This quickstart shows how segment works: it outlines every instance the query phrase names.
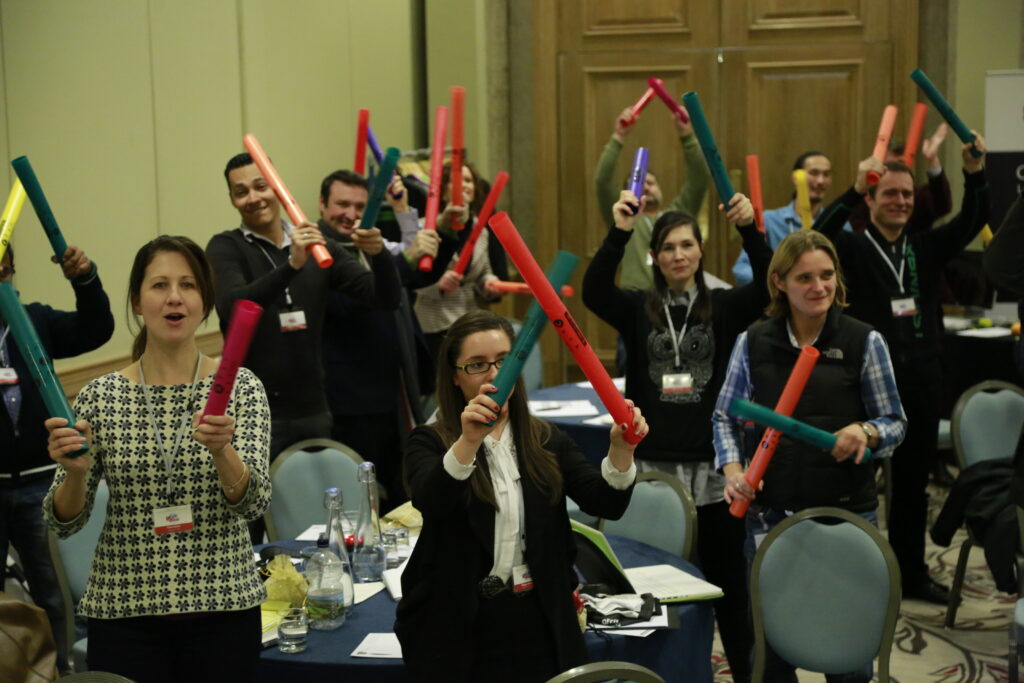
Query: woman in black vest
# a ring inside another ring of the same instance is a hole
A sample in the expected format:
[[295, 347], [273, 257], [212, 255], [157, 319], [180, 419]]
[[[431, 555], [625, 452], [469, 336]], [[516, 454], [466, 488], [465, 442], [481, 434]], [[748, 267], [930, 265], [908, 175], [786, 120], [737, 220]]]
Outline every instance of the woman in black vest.
[[654, 288], [646, 292], [621, 290], [615, 284], [615, 274], [632, 233], [637, 198], [626, 189], [613, 208], [615, 223], [589, 266], [583, 282], [584, 305], [618, 330], [627, 349], [626, 395], [640, 407], [651, 426], [651, 435], [637, 446], [638, 467], [642, 470], [658, 470], [679, 478], [694, 497], [698, 512], [697, 561], [708, 580], [723, 588], [725, 596], [715, 602], [716, 617], [734, 681], [749, 680], [752, 636], [748, 623], [748, 596], [741, 548], [745, 532], [742, 521], [730, 516], [722, 495], [725, 480], [715, 469], [710, 419], [734, 339], [759, 317], [768, 300], [764, 284], [771, 252], [754, 225], [752, 204], [743, 194], [733, 196], [727, 218], [741, 234], [755, 274], [753, 283], [733, 289], [707, 289], [704, 279], [702, 230], [690, 214], [675, 211], [662, 214], [654, 224], [650, 243]]

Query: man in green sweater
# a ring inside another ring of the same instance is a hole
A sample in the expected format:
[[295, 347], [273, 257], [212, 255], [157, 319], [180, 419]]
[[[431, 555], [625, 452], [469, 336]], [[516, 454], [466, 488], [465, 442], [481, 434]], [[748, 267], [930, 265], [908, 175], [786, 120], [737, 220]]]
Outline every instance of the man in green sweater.
[[[662, 191], [654, 173], [648, 169], [644, 190], [645, 206], [643, 214], [634, 222], [633, 234], [627, 244], [621, 267], [619, 286], [626, 289], [649, 290], [653, 284], [649, 243], [654, 222], [664, 211], [684, 211], [694, 216], [698, 213], [708, 185], [709, 175], [700, 147], [691, 125], [671, 115], [682, 143], [687, 179], [676, 196], [668, 205], [664, 205]], [[600, 212], [609, 228], [615, 224], [611, 208], [618, 200], [623, 184], [615, 178], [615, 171], [624, 140], [635, 124], [630, 108], [626, 108], [616, 119], [613, 134], [606, 145], [598, 162], [595, 174], [596, 193]], [[724, 283], [712, 276], [707, 276], [709, 286], [715, 286], [712, 282]]]

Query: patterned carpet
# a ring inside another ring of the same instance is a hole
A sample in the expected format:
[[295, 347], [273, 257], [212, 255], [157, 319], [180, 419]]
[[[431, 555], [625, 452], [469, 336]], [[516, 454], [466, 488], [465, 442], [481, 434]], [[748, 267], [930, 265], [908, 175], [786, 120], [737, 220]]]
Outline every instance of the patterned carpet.
[[[1008, 660], [1009, 630], [1016, 596], [998, 592], [985, 562], [982, 549], [972, 547], [963, 590], [963, 601], [958, 612], [955, 629], [944, 629], [945, 607], [914, 600], [903, 600], [890, 659], [891, 680], [901, 683], [998, 683], [1008, 681]], [[961, 543], [966, 539], [966, 530], [960, 529], [949, 548], [936, 547], [929, 538], [926, 550], [928, 564], [937, 581], [947, 586], [951, 584]], [[717, 632], [712, 656], [716, 683], [732, 681]], [[930, 486], [930, 525], [945, 499], [948, 489]], [[802, 671], [797, 674], [801, 683], [824, 681], [824, 675]]]

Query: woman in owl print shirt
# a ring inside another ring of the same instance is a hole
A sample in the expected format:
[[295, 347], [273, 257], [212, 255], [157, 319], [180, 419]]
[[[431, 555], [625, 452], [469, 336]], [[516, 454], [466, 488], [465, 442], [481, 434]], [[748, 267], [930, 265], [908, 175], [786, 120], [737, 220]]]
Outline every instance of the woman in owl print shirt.
[[723, 476], [715, 470], [711, 416], [728, 363], [729, 354], [737, 335], [758, 319], [769, 300], [765, 282], [772, 253], [754, 224], [754, 211], [748, 198], [739, 193], [732, 197], [726, 219], [739, 231], [754, 271], [753, 283], [734, 289], [708, 289], [704, 282], [703, 241], [700, 227], [690, 214], [668, 211], [655, 222], [650, 243], [654, 288], [644, 293], [616, 288], [614, 277], [632, 230], [638, 199], [625, 189], [613, 209], [615, 222], [589, 266], [583, 284], [584, 305], [618, 330], [626, 347], [626, 395], [642, 410], [651, 428], [648, 436], [636, 449], [636, 462], [640, 471], [657, 470], [678, 477], [693, 497], [698, 509], [697, 560], [708, 580], [723, 588], [725, 596], [715, 602], [716, 618], [735, 681], [749, 680], [752, 637], [747, 621], [747, 590], [742, 546], [745, 533], [743, 521], [730, 516], [723, 497]]

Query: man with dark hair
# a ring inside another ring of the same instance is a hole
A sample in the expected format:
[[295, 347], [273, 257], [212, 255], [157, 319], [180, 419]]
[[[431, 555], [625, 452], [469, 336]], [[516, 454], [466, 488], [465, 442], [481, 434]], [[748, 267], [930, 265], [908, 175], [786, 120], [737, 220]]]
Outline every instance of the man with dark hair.
[[[70, 670], [66, 655], [69, 650], [62, 596], [49, 554], [46, 525], [42, 515], [42, 503], [52, 481], [56, 464], [48, 455], [48, 433], [43, 424], [50, 415], [6, 322], [0, 317], [0, 393], [4, 406], [0, 413], [0, 507], [0, 587], [6, 567], [9, 543], [17, 550], [34, 602], [46, 611], [57, 645], [58, 667], [62, 673]], [[41, 342], [51, 358], [69, 358], [97, 349], [109, 340], [114, 330], [114, 319], [95, 265], [80, 248], [70, 246], [60, 261], [64, 275], [70, 282], [75, 295], [76, 311], [60, 311], [39, 303], [29, 303], [25, 308]], [[15, 274], [13, 249], [8, 248], [0, 266], [0, 281], [10, 282]]]
[[[912, 171], [900, 161], [880, 162], [871, 156], [860, 163], [855, 185], [830, 205], [816, 222], [816, 228], [835, 242], [848, 286], [849, 314], [875, 327], [888, 343], [908, 423], [907, 436], [892, 458], [893, 500], [886, 503], [889, 510], [889, 540], [900, 563], [904, 596], [945, 605], [949, 590], [930, 578], [924, 557], [927, 516], [926, 482], [936, 453], [941, 391], [941, 358], [939, 347], [943, 324], [938, 314], [939, 278], [946, 263], [965, 248], [987, 222], [988, 190], [984, 173], [984, 141], [979, 134], [973, 146], [982, 154], [974, 158], [970, 144], [963, 147], [965, 190], [961, 212], [945, 225], [911, 235], [905, 231], [914, 210], [914, 181]], [[853, 210], [866, 199], [871, 218], [864, 233], [843, 232], [842, 226]], [[866, 176], [872, 171], [882, 176], [876, 185], [868, 186]]]
[[[812, 150], [800, 154], [794, 162], [792, 170], [803, 169], [807, 175], [808, 186], [812, 216], [817, 217], [824, 205], [823, 199], [832, 185], [832, 168], [830, 158], [823, 152]], [[795, 197], [787, 205], [764, 212], [765, 235], [769, 246], [773, 251], [786, 235], [802, 228], [802, 222], [798, 212]], [[751, 266], [746, 252], [741, 250], [733, 269], [736, 284], [741, 285], [750, 282], [752, 278]]]
[[[332, 423], [326, 400], [322, 356], [323, 323], [328, 291], [342, 291], [378, 309], [393, 310], [399, 303], [400, 283], [390, 255], [386, 252], [378, 229], [354, 229], [351, 239], [372, 266], [372, 272], [364, 267], [347, 251], [334, 242], [324, 240], [320, 228], [309, 222], [294, 227], [282, 216], [280, 203], [266, 179], [247, 153], [232, 157], [225, 168], [230, 200], [242, 218], [240, 227], [213, 236], [206, 249], [217, 274], [218, 284], [216, 305], [222, 329], [226, 333], [234, 303], [239, 299], [250, 299], [264, 307], [264, 314], [255, 333], [246, 363], [264, 384], [272, 414], [271, 459], [288, 446], [305, 439], [329, 437]], [[335, 262], [328, 268], [320, 268], [306, 252], [313, 244], [325, 244]]]

